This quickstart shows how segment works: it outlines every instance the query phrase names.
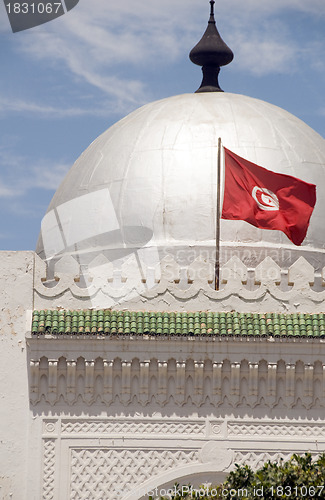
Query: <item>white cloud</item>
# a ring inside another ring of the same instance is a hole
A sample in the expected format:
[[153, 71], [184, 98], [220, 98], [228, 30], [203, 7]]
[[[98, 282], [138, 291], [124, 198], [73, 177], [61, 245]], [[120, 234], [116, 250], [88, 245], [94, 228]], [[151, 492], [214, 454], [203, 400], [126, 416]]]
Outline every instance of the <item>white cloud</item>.
[[11, 97], [12, 98], [5, 97], [7, 98], [0, 97], [0, 115], [8, 112], [13, 113], [21, 113], [36, 114], [40, 116], [50, 117], [55, 118], [59, 118], [73, 116], [89, 115], [100, 114], [100, 109], [97, 113], [96, 110], [91, 109], [75, 108], [60, 108], [53, 106], [49, 106]]
[[280, 43], [269, 40], [261, 40], [257, 39], [244, 42], [238, 50], [238, 58], [242, 62], [238, 65], [244, 68], [249, 72], [258, 76], [262, 76], [272, 73], [283, 73], [292, 72], [293, 68], [292, 61], [294, 61], [294, 57], [297, 53], [297, 48], [288, 46], [284, 46]]
[[[96, 0], [96, 2], [81, 2], [69, 13], [54, 21], [19, 34], [15, 46], [23, 55], [39, 62], [44, 70], [50, 68], [69, 80], [72, 87], [80, 88], [80, 84], [86, 84], [92, 92], [99, 91], [102, 96], [101, 107], [97, 94], [94, 107], [85, 107], [85, 103], [78, 101], [78, 106], [63, 108], [25, 100], [0, 100], [0, 111], [29, 112], [45, 116], [59, 117], [103, 114], [112, 112], [123, 114], [155, 98], [155, 93], [146, 82], [147, 68], [156, 68], [163, 73], [164, 68], [183, 60], [204, 31], [209, 13], [208, 1], [203, 5], [195, 0], [154, 2], [147, 0], [126, 0], [122, 2], [109, 2], [105, 0]], [[316, 18], [325, 15], [325, 0], [230, 0], [217, 3], [215, 7], [217, 21], [221, 34], [235, 52], [235, 63], [238, 70], [252, 73], [259, 76], [276, 72], [285, 74], [296, 71], [303, 65], [310, 65], [316, 70], [325, 72], [323, 64], [324, 43], [316, 43], [313, 32], [301, 42], [293, 33], [289, 17], [284, 15], [284, 11], [301, 12]]]
[[189, 28], [194, 23], [189, 21], [190, 14], [185, 15], [188, 21], [183, 21], [182, 9], [177, 8], [178, 14], [171, 17], [171, 2], [161, 5], [140, 1], [131, 3], [123, 4], [99, 0], [92, 4], [81, 3], [67, 15], [43, 27], [35, 28], [32, 36], [22, 35], [20, 49], [34, 59], [42, 60], [45, 64], [67, 70], [76, 77], [99, 89], [116, 102], [117, 106], [122, 102], [135, 106], [148, 101], [149, 91], [141, 76], [132, 79], [135, 67], [145, 70], [148, 65], [158, 65], [171, 61], [175, 61], [183, 50], [183, 40], [188, 38]]
[[218, 9], [225, 13], [231, 12], [234, 17], [237, 14], [250, 16], [257, 17], [265, 17], [267, 15], [277, 15], [287, 10], [293, 10], [303, 12], [307, 14], [321, 16], [325, 16], [325, 4], [323, 0], [247, 0], [244, 2], [241, 0], [229, 0], [228, 2], [221, 5]]
[[[230, 33], [225, 39], [235, 53], [235, 63], [238, 68], [254, 75], [261, 76], [272, 74], [293, 74], [300, 71], [302, 67], [316, 71], [325, 75], [325, 66], [323, 62], [323, 56], [325, 49], [325, 41], [323, 37], [319, 40], [319, 35], [310, 29], [303, 32], [303, 40], [295, 31], [295, 27], [291, 20], [290, 14], [280, 15], [278, 11], [290, 7], [298, 9], [299, 2], [295, 0], [286, 0], [274, 3], [269, 1], [266, 5], [263, 1], [257, 4], [256, 0], [250, 0], [247, 11], [243, 13], [243, 17], [236, 15], [227, 19], [223, 28], [225, 33]], [[263, 12], [263, 7], [268, 8], [273, 16]], [[316, 2], [311, 2], [309, 13], [313, 14], [311, 7], [315, 7]], [[325, 13], [325, 1], [321, 13]], [[250, 8], [255, 11], [250, 17]], [[232, 0], [233, 5], [237, 0]], [[318, 18], [318, 14], [314, 19]]]
[[[151, 64], [166, 64], [184, 56], [184, 46], [190, 50], [196, 41], [195, 33], [199, 32], [197, 18], [199, 17], [205, 23], [208, 16], [208, 1], [205, 9], [193, 0], [188, 2], [182, 1], [176, 3], [170, 0], [163, 2], [150, 2], [146, 0], [130, 0], [120, 3], [98, 0], [91, 4], [87, 2], [81, 3], [67, 15], [49, 24], [46, 30], [42, 27], [35, 29], [33, 38], [26, 36], [22, 41], [24, 50], [34, 57], [55, 63], [63, 63], [70, 72], [103, 91], [112, 98], [133, 104], [143, 103], [148, 100], [148, 91], [140, 76], [137, 80], [131, 77], [133, 70], [123, 77], [119, 75], [121, 67], [127, 73], [127, 66], [144, 68]], [[301, 42], [293, 39], [286, 22], [282, 18], [281, 23], [284, 32], [279, 39], [271, 26], [275, 23], [269, 22], [269, 16], [276, 15], [287, 9], [302, 11], [310, 14], [325, 15], [325, 4], [324, 0], [260, 0], [229, 0], [229, 2], [216, 6], [216, 18], [220, 17], [225, 26], [224, 32], [234, 39], [241, 39], [242, 51], [241, 58], [246, 57], [251, 49], [257, 48], [260, 52], [257, 63], [260, 67], [257, 73], [267, 73], [267, 60], [271, 63], [269, 71], [273, 71], [275, 60], [278, 56], [278, 71], [286, 71], [287, 64], [293, 61]], [[256, 24], [256, 17], [264, 20], [262, 25]], [[200, 23], [200, 33], [204, 31], [205, 25]], [[309, 44], [313, 40], [304, 40], [305, 48]]]
[[11, 237], [13, 236], [8, 233], [0, 233], [0, 240], [7, 240], [13, 238]]
[[16, 196], [16, 192], [18, 192], [13, 188], [11, 188], [8, 186], [0, 179], [0, 198], [8, 198]]
[[251, 73], [258, 76], [261, 76], [273, 73], [279, 74], [294, 73], [298, 66], [303, 54], [299, 45], [295, 41], [290, 39], [278, 23], [271, 23], [270, 25], [252, 29], [249, 33], [249, 35], [245, 32], [238, 29], [233, 31], [231, 43], [236, 55], [235, 64], [247, 73]]
[[56, 162], [39, 160], [31, 165], [31, 161], [27, 158], [14, 152], [12, 145], [8, 146], [0, 145], [0, 163], [1, 167], [0, 190], [0, 198], [20, 198], [33, 189], [42, 189], [51, 191], [55, 191], [71, 166], [70, 164]]
[[48, 162], [45, 164], [43, 163], [30, 168], [30, 172], [32, 177], [30, 181], [26, 183], [26, 179], [24, 184], [26, 189], [37, 188], [49, 190], [56, 190], [71, 166], [66, 164], [52, 164]]

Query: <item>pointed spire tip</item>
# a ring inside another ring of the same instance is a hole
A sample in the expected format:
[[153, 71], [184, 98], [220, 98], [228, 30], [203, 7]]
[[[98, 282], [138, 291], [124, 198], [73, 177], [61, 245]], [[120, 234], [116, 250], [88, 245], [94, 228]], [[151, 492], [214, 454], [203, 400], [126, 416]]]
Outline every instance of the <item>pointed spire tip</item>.
[[199, 42], [191, 51], [189, 56], [191, 61], [195, 64], [202, 66], [203, 78], [200, 88], [195, 92], [203, 92], [222, 91], [218, 82], [218, 75], [221, 67], [230, 63], [234, 56], [231, 50], [222, 39], [217, 29], [214, 16], [214, 0], [210, 0], [210, 17], [206, 31]]
[[214, 19], [214, 6], [215, 2], [214, 0], [210, 0], [210, 18], [213, 17]]

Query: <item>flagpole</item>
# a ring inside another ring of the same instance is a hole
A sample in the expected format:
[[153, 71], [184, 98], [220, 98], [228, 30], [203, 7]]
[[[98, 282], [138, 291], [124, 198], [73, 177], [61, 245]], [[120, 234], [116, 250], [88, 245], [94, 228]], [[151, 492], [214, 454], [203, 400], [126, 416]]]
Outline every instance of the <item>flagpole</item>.
[[221, 218], [220, 209], [220, 204], [221, 184], [220, 180], [221, 172], [221, 139], [219, 136], [218, 141], [218, 147], [217, 170], [217, 186], [216, 221], [216, 248], [215, 271], [215, 290], [219, 290], [220, 272], [220, 216]]

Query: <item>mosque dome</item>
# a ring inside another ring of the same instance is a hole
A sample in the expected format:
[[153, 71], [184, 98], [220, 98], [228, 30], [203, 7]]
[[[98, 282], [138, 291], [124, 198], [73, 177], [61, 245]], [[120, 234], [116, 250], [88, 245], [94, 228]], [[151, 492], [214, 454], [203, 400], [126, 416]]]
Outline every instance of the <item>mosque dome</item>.
[[43, 222], [36, 252], [43, 258], [48, 259], [69, 253], [82, 255], [85, 264], [100, 252], [114, 260], [136, 249], [154, 246], [163, 254], [170, 253], [183, 262], [188, 262], [204, 251], [206, 256], [212, 256], [215, 247], [218, 138], [222, 138], [222, 144], [240, 156], [273, 171], [292, 175], [317, 186], [317, 201], [306, 238], [301, 247], [295, 247], [282, 232], [258, 229], [242, 221], [221, 221], [221, 241], [223, 260], [228, 260], [234, 253], [253, 266], [267, 255], [273, 256], [281, 266], [285, 266], [302, 254], [316, 262], [323, 259], [325, 236], [323, 217], [325, 209], [325, 195], [321, 188], [325, 183], [325, 140], [299, 119], [278, 107], [250, 97], [220, 92], [208, 92], [175, 96], [148, 104], [133, 112], [107, 130], [92, 143], [74, 164], [53, 197]]
[[201, 85], [195, 94], [187, 94], [171, 97], [145, 105], [115, 124], [95, 140], [77, 160], [56, 192], [44, 217], [36, 252], [51, 264], [64, 255], [73, 255], [84, 268], [102, 254], [111, 262], [126, 258], [130, 253], [142, 254], [151, 266], [170, 254], [181, 264], [187, 265], [199, 256], [207, 260], [215, 260], [218, 180], [218, 146], [220, 137], [223, 146], [249, 161], [275, 172], [291, 175], [317, 186], [317, 201], [303, 246], [295, 247], [282, 232], [258, 229], [243, 221], [220, 220], [221, 264], [236, 254], [247, 266], [254, 267], [269, 255], [284, 269], [291, 265], [300, 255], [304, 255], [318, 271], [325, 265], [325, 232], [323, 222], [325, 207], [325, 195], [321, 187], [325, 184], [325, 140], [302, 121], [280, 108], [254, 98], [222, 92], [218, 80], [220, 67], [229, 64], [233, 58], [233, 53], [220, 36], [214, 18], [214, 0], [210, 0], [211, 8], [208, 26], [202, 38], [189, 54], [192, 62], [202, 66], [203, 77]]

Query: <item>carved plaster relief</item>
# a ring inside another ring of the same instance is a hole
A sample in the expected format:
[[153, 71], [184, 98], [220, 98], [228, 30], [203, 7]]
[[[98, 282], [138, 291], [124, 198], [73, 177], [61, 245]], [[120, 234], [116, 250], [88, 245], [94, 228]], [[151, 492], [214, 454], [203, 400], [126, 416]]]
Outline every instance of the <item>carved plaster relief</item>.
[[[43, 420], [43, 500], [60, 500], [65, 497], [73, 500], [94, 499], [120, 500], [149, 480], [156, 478], [157, 485], [166, 471], [176, 471], [189, 466], [195, 471], [195, 466], [200, 472], [207, 463], [209, 468], [218, 471], [230, 470], [234, 463], [248, 464], [255, 468], [260, 466], [267, 460], [289, 459], [292, 454], [292, 446], [289, 439], [295, 439], [295, 451], [301, 453], [304, 449], [303, 441], [308, 437], [318, 438], [319, 442], [324, 441], [325, 432], [322, 425], [309, 422], [272, 420], [253, 420], [231, 419], [219, 420], [207, 418], [191, 419], [149, 418], [128, 418], [124, 417], [108, 418], [79, 418], [47, 418]], [[258, 452], [253, 441], [262, 437]]]
[[[117, 308], [126, 307], [130, 310], [183, 311], [200, 311], [216, 307], [224, 311], [253, 312], [270, 311], [287, 313], [301, 311], [315, 313], [324, 311], [325, 291], [321, 288], [324, 282], [325, 268], [321, 275], [316, 275], [314, 269], [302, 256], [289, 268], [288, 273], [282, 273], [278, 266], [269, 256], [253, 270], [247, 268], [238, 257], [233, 257], [221, 268], [221, 287], [219, 291], [214, 290], [214, 264], [199, 257], [186, 268], [181, 268], [170, 255], [166, 257], [159, 263], [159, 271], [150, 268], [146, 269], [144, 275], [134, 275], [134, 263], [126, 261], [120, 269], [114, 269], [110, 261], [98, 267], [98, 275], [80, 278], [79, 264], [70, 256], [62, 258], [56, 265], [55, 280], [48, 278], [45, 263], [36, 255], [35, 266], [34, 295], [34, 309], [42, 309], [59, 307], [80, 309], [89, 308]], [[152, 275], [157, 276], [152, 283]], [[67, 269], [75, 270], [67, 273]]]
[[325, 368], [320, 361], [305, 364], [300, 360], [294, 362], [281, 360], [277, 362], [255, 361], [250, 362], [246, 360], [231, 362], [227, 359], [220, 361], [213, 361], [209, 359], [202, 361], [194, 361], [190, 359], [181, 362], [170, 359], [162, 362], [154, 360], [140, 361], [136, 358], [124, 362], [117, 358], [111, 361], [100, 358], [88, 360], [81, 357], [72, 360], [61, 356], [59, 360], [44, 357], [30, 361], [31, 379], [30, 397], [33, 407], [41, 402], [54, 406], [63, 402], [70, 406], [82, 402], [90, 405], [95, 403], [105, 406], [118, 402], [125, 406], [137, 404], [144, 406], [152, 405], [165, 406], [170, 404], [180, 406], [189, 404], [199, 407], [203, 406], [239, 408], [245, 406], [249, 408], [265, 407], [272, 408], [318, 408], [324, 406]]
[[231, 421], [229, 421], [227, 427], [228, 437], [243, 437], [247, 439], [258, 438], [262, 439], [275, 437], [280, 438], [306, 439], [307, 440], [312, 437], [317, 438], [325, 438], [325, 425], [316, 423], [310, 424], [305, 424], [288, 422], [284, 423], [276, 422], [278, 423], [272, 423], [268, 422], [264, 423], [248, 422], [242, 423]]
[[101, 448], [79, 449], [71, 448], [71, 468], [70, 491], [69, 500], [86, 500], [90, 499], [99, 500], [119, 500], [131, 490], [135, 489], [153, 475], [188, 464], [199, 463], [198, 450], [172, 450], [126, 449], [121, 450]]
[[[202, 440], [206, 439], [209, 428], [205, 420], [192, 420], [180, 421], [176, 419], [157, 419], [153, 418], [141, 419], [114, 418], [106, 419], [51, 419], [43, 420], [43, 500], [61, 500], [69, 490], [69, 499], [80, 500], [84, 499], [119, 500], [131, 490], [153, 476], [190, 464], [200, 463], [199, 452]], [[183, 444], [174, 446], [174, 439], [181, 439]], [[220, 421], [213, 421], [214, 425], [219, 425]], [[155, 441], [155, 448], [151, 446]], [[192, 445], [187, 444], [191, 440]]]

